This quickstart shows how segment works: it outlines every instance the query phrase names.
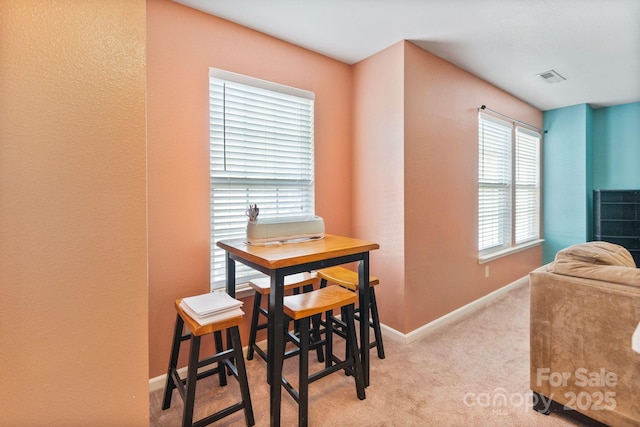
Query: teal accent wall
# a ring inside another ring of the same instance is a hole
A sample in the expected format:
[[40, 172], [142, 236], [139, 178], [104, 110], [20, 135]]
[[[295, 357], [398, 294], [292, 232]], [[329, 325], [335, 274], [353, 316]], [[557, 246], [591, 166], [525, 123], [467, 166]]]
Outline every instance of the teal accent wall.
[[590, 147], [592, 118], [592, 108], [585, 104], [547, 111], [543, 113], [544, 129], [548, 132], [544, 135], [543, 146], [543, 180], [542, 184], [543, 198], [543, 230], [545, 241], [543, 248], [543, 264], [552, 261], [557, 251], [570, 245], [586, 241], [588, 228], [587, 193], [592, 189], [586, 177], [592, 174], [590, 160], [593, 154]]
[[593, 110], [584, 104], [543, 112], [544, 128], [547, 132], [544, 136], [543, 150], [543, 233], [545, 240], [543, 247], [543, 263], [552, 262], [558, 250], [574, 244], [593, 240], [593, 189], [640, 189], [640, 102]]
[[594, 125], [593, 129], [594, 143], [594, 155], [593, 168], [594, 188], [618, 190], [625, 189], [640, 189], [640, 102], [636, 102], [597, 110], [594, 111]]
[[594, 153], [593, 146], [594, 136], [593, 132], [594, 114], [595, 110], [587, 105], [585, 113], [586, 138], [585, 142], [586, 154], [586, 164], [585, 187], [586, 194], [585, 205], [586, 216], [585, 225], [585, 241], [592, 240], [593, 232], [593, 191], [594, 187], [593, 172], [593, 165]]

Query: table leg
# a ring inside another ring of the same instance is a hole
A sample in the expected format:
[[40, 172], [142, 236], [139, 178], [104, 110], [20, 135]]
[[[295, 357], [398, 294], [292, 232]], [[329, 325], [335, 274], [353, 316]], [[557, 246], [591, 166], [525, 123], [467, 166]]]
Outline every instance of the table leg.
[[229, 256], [229, 252], [226, 252], [226, 278], [227, 276], [226, 284], [226, 288], [227, 292], [231, 297], [235, 298], [235, 261]]
[[369, 252], [363, 254], [363, 260], [359, 262], [358, 268], [359, 284], [358, 288], [359, 298], [360, 330], [360, 346], [361, 360], [363, 368], [364, 380], [365, 387], [369, 387], [370, 359], [370, 353], [368, 343], [370, 342], [369, 331], [369, 258]]
[[270, 385], [270, 426], [280, 426], [281, 410], [281, 382], [284, 354], [284, 330], [285, 326], [283, 308], [284, 284], [284, 274], [277, 270], [271, 274], [271, 281], [269, 299], [268, 344], [268, 360], [272, 363], [267, 363], [268, 378]]

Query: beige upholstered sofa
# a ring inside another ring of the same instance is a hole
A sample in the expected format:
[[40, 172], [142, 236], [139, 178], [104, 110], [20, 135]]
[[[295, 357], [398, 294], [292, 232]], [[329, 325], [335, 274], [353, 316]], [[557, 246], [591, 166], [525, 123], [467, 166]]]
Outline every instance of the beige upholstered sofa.
[[[567, 407], [574, 409], [569, 414], [579, 413], [610, 426], [640, 426], [640, 354], [632, 351], [632, 336], [640, 320], [640, 272], [628, 251], [620, 246], [604, 242], [590, 242], [569, 247], [559, 252], [553, 262], [530, 273], [531, 287], [531, 317], [530, 382], [534, 397], [534, 408], [540, 412], [548, 413], [549, 409], [567, 411]], [[550, 401], [556, 402], [550, 407]]]

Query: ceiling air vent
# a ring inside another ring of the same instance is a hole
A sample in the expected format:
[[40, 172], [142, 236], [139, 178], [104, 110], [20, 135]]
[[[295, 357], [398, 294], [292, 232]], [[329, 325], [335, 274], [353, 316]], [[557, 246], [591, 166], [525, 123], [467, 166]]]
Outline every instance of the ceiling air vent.
[[550, 70], [545, 72], [537, 74], [542, 78], [542, 79], [548, 83], [556, 83], [564, 81], [566, 79], [553, 70]]

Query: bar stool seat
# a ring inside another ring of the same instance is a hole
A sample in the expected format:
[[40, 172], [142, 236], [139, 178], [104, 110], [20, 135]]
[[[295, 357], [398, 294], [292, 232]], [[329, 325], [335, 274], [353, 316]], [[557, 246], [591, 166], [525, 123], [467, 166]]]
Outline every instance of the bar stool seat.
[[[359, 281], [358, 273], [341, 266], [336, 266], [323, 269], [317, 271], [318, 278], [321, 279], [320, 286], [322, 288], [326, 287], [327, 282], [331, 282], [357, 293]], [[373, 330], [374, 334], [374, 340], [369, 343], [369, 349], [376, 348], [378, 357], [381, 359], [385, 358], [381, 329], [374, 287], [379, 284], [379, 280], [373, 276], [369, 276], [369, 312], [371, 316], [370, 326]], [[360, 316], [356, 311], [354, 318], [360, 322]]]
[[[247, 353], [247, 360], [252, 360], [254, 356], [254, 352], [258, 354], [263, 360], [267, 361], [267, 356], [266, 351], [256, 344], [257, 332], [268, 327], [268, 308], [262, 306], [262, 298], [270, 294], [270, 277], [263, 277], [249, 281], [249, 286], [255, 291], [254, 300]], [[306, 272], [285, 276], [284, 283], [284, 292], [293, 290], [296, 293], [312, 291], [314, 287], [319, 281], [315, 274]], [[324, 361], [321, 349], [318, 352], [319, 361]], [[290, 357], [294, 353], [287, 353], [284, 357]], [[260, 323], [260, 316], [264, 317], [264, 322]], [[319, 331], [316, 328], [316, 336]]]
[[[343, 370], [355, 380], [357, 395], [360, 400], [365, 399], [365, 390], [362, 366], [357, 346], [354, 317], [354, 306], [358, 299], [357, 294], [337, 286], [331, 286], [309, 292], [296, 295], [285, 296], [283, 301], [284, 307], [284, 312], [289, 318], [300, 322], [300, 329], [298, 334], [288, 331], [289, 339], [299, 347], [299, 378], [297, 391], [283, 375], [282, 380], [283, 386], [299, 405], [299, 426], [308, 426], [308, 390], [309, 384], [337, 371]], [[321, 370], [309, 375], [308, 368], [308, 355], [310, 347], [310, 318], [325, 313], [325, 338], [320, 343], [326, 347], [325, 362], [325, 367]], [[333, 354], [333, 336], [342, 334], [334, 333], [334, 326], [336, 331], [345, 330], [346, 346], [349, 350], [345, 359], [341, 360]], [[341, 309], [342, 320], [333, 315], [333, 309]]]
[[[243, 316], [239, 315], [211, 323], [202, 325], [183, 310], [180, 304], [183, 299], [179, 299], [174, 303], [177, 313], [176, 322], [163, 400], [162, 409], [168, 409], [171, 404], [173, 390], [177, 388], [184, 404], [182, 427], [190, 426], [199, 427], [207, 425], [240, 410], [244, 410], [246, 424], [251, 427], [255, 424], [239, 331]], [[196, 382], [201, 379], [218, 373], [219, 385], [224, 387], [227, 383], [226, 369], [238, 380], [242, 401], [220, 410], [193, 423], [193, 414], [195, 402]], [[187, 371], [187, 375], [183, 380], [177, 371], [177, 365], [180, 347], [182, 341], [190, 341], [190, 347]], [[201, 336], [213, 334], [215, 343], [216, 353], [212, 356], [202, 359], [198, 356], [200, 352]], [[223, 349], [222, 333], [226, 329], [231, 341], [231, 349]], [[183, 335], [183, 330], [186, 325], [187, 331]], [[205, 370], [197, 370], [208, 366]]]

